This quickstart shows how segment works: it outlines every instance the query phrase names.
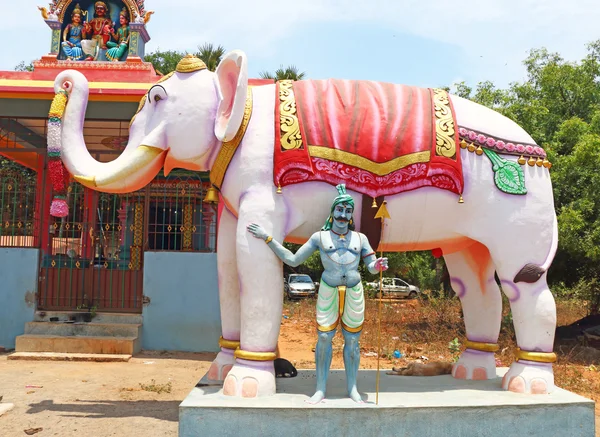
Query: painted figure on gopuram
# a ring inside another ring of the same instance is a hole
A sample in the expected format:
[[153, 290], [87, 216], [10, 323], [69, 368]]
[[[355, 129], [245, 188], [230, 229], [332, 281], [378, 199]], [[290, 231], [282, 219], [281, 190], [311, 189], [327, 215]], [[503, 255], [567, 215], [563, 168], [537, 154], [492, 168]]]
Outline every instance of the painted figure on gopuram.
[[339, 194], [333, 201], [330, 214], [321, 230], [313, 234], [309, 240], [294, 254], [274, 239], [258, 224], [249, 224], [248, 229], [254, 237], [263, 239], [277, 256], [285, 263], [293, 267], [297, 266], [307, 260], [318, 249], [324, 269], [320, 282], [316, 312], [318, 340], [315, 352], [316, 373], [317, 379], [315, 394], [307, 401], [311, 403], [319, 403], [325, 398], [327, 379], [332, 359], [332, 341], [339, 324], [344, 338], [344, 349], [343, 354], [348, 396], [359, 404], [363, 402], [357, 388], [357, 376], [360, 359], [359, 341], [363, 326], [365, 306], [364, 292], [358, 267], [362, 258], [370, 273], [375, 274], [388, 269], [388, 258], [377, 258], [366, 236], [356, 231], [353, 223], [354, 199], [346, 192], [345, 183], [336, 186]]
[[102, 1], [97, 1], [94, 5], [94, 17], [88, 22], [84, 24], [82, 46], [83, 50], [86, 55], [86, 60], [97, 60], [100, 49], [106, 50], [111, 34], [111, 30], [114, 30], [112, 21], [109, 18], [109, 9], [106, 3]]
[[62, 49], [68, 60], [81, 60], [84, 58], [81, 41], [82, 42], [83, 25], [81, 23], [82, 12], [78, 3], [71, 14], [71, 23], [66, 26], [63, 32], [63, 36]]
[[45, 21], [52, 30], [52, 49], [48, 57], [53, 57], [58, 60], [73, 61], [109, 61], [113, 62], [124, 61], [140, 62], [144, 54], [144, 46], [150, 38], [145, 27], [154, 11], [144, 10], [144, 0], [81, 0], [77, 1], [69, 0], [52, 0], [49, 10], [44, 7], [38, 7]]
[[111, 35], [117, 42], [108, 41], [106, 44], [109, 48], [106, 54], [106, 58], [111, 61], [119, 61], [127, 49], [130, 35], [129, 20], [126, 6], [124, 7], [120, 13], [119, 18], [121, 26], [117, 29], [116, 33], [112, 30]]

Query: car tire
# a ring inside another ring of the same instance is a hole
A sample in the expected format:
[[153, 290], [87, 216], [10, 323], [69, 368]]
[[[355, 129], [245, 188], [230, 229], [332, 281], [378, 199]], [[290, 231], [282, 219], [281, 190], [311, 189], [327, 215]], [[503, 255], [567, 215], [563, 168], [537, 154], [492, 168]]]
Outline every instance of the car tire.
[[408, 298], [411, 299], [415, 299], [417, 296], [417, 292], [413, 290], [413, 291], [410, 292]]

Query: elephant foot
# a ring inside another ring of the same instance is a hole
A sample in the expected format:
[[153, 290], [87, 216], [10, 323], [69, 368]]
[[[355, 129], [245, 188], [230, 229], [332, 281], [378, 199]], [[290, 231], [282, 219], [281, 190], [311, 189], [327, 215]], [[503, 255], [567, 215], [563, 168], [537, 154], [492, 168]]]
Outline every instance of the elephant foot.
[[273, 361], [251, 361], [238, 358], [228, 374], [223, 385], [223, 394], [227, 396], [234, 396], [248, 398], [271, 396], [275, 394], [276, 390], [275, 374]]
[[478, 380], [484, 380], [496, 378], [496, 370], [495, 357], [493, 352], [486, 352], [467, 349], [461, 354], [459, 359], [454, 365], [452, 371], [452, 376], [457, 379]]
[[502, 389], [518, 393], [531, 394], [548, 394], [555, 390], [552, 364], [546, 363], [541, 363], [521, 360], [512, 364], [509, 370], [502, 379]]
[[224, 349], [219, 352], [217, 356], [211, 365], [208, 374], [208, 379], [214, 381], [223, 381], [235, 363], [234, 355], [232, 350]]

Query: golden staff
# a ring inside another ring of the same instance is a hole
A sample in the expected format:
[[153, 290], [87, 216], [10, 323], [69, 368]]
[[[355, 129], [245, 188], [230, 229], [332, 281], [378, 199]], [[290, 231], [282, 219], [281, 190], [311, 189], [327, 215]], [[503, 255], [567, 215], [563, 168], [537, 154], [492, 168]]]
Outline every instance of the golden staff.
[[[378, 405], [379, 384], [380, 378], [380, 367], [381, 345], [381, 315], [382, 293], [382, 279], [383, 271], [380, 269], [379, 288], [378, 319], [378, 335], [377, 333], [378, 341], [377, 367], [376, 380], [376, 405]], [[379, 244], [382, 248], [383, 231], [385, 218], [392, 219], [387, 209], [386, 205], [387, 201], [383, 201], [381, 205], [374, 218], [376, 219], [381, 218], [381, 227], [380, 240]], [[383, 249], [381, 249], [380, 254], [380, 258], [384, 257], [383, 256]]]

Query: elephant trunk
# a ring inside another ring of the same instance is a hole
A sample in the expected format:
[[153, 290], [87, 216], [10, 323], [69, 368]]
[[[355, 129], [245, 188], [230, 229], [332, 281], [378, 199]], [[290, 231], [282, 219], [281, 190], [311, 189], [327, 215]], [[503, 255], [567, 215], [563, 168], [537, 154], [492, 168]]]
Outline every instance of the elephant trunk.
[[135, 191], [144, 187], [158, 174], [164, 162], [166, 151], [162, 149], [135, 144], [131, 139], [122, 153], [118, 158], [110, 162], [103, 163], [94, 159], [87, 149], [83, 135], [83, 127], [89, 92], [87, 80], [83, 74], [73, 70], [67, 70], [60, 73], [55, 80], [55, 93], [64, 88], [70, 94], [63, 118], [61, 140], [61, 158], [66, 168], [75, 178], [80, 183], [95, 190], [111, 193], [125, 193]]

